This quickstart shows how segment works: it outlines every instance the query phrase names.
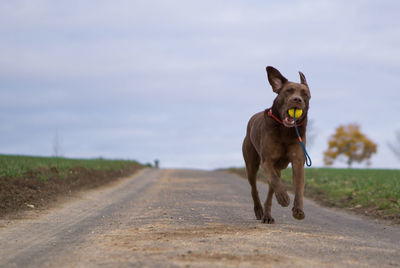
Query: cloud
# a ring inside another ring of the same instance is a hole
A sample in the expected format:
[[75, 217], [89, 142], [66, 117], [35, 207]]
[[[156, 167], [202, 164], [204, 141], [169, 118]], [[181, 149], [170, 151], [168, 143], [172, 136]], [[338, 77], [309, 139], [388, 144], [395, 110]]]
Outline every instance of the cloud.
[[115, 1], [111, 4], [107, 1], [8, 1], [0, 3], [0, 27], [1, 41], [0, 76], [2, 80], [0, 105], [2, 138], [8, 142], [0, 143], [3, 152], [48, 154], [49, 150], [46, 146], [57, 128], [63, 137], [66, 154], [82, 156], [137, 156], [151, 162], [155, 154], [170, 160], [171, 165], [210, 167], [233, 164], [242, 165], [240, 158], [240, 145], [248, 119], [252, 114], [270, 106], [275, 96], [267, 83], [265, 65], [274, 65], [290, 80], [298, 81], [298, 69], [305, 73], [312, 91], [311, 116], [319, 132], [313, 149], [317, 164], [325, 145], [325, 140], [338, 124], [358, 121], [364, 130], [382, 143], [384, 134], [400, 128], [395, 113], [398, 93], [397, 78], [400, 67], [398, 10], [400, 6], [396, 1], [317, 1], [301, 0], [281, 2], [265, 1], [244, 2], [240, 1]]

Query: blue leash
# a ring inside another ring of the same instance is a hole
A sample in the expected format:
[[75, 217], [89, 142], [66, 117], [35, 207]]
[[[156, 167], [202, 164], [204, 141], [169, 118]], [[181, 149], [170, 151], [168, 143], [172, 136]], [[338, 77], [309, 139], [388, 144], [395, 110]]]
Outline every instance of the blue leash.
[[294, 125], [296, 133], [300, 142], [300, 144], [301, 146], [306, 159], [306, 165], [309, 167], [311, 167], [312, 163], [311, 159], [305, 147], [304, 143], [301, 138], [299, 132], [297, 128], [296, 121], [296, 108], [294, 108], [294, 114], [293, 118], [294, 120]]

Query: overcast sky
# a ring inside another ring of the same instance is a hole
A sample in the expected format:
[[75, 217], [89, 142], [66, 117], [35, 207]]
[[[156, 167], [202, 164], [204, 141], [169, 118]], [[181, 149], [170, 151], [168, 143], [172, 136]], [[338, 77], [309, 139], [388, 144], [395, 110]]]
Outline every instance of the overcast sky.
[[[387, 143], [395, 140], [395, 132], [400, 130], [400, 43], [400, 1], [264, 1], [174, 1], [100, 1], [21, 1], [0, 1], [0, 153], [52, 156], [57, 132], [59, 149], [65, 157], [97, 157], [133, 159], [148, 163], [160, 158], [161, 167], [212, 168], [244, 165], [241, 153], [241, 146], [248, 119], [255, 113], [270, 107], [275, 96], [267, 80], [265, 66], [272, 65], [291, 81], [299, 81], [298, 70], [302, 71], [306, 76], [312, 95], [309, 114], [313, 124], [311, 131], [313, 137], [309, 152], [316, 167], [323, 166], [323, 152], [327, 147], [327, 139], [340, 124], [359, 123], [362, 132], [378, 144], [378, 152], [372, 159], [372, 168], [400, 168], [400, 163], [389, 150]], [[339, 162], [337, 167], [346, 165]]]

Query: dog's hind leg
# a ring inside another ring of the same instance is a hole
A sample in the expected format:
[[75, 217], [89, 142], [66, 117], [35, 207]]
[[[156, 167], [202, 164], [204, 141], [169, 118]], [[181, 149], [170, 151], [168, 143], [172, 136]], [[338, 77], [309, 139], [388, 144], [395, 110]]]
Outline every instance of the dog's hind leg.
[[260, 201], [258, 192], [256, 184], [257, 174], [259, 168], [260, 162], [260, 157], [248, 138], [247, 136], [244, 140], [242, 150], [243, 148], [243, 154], [246, 166], [246, 169], [248, 180], [251, 186], [251, 192], [254, 204], [254, 210], [257, 220], [261, 220], [263, 216], [263, 208]]
[[275, 223], [274, 219], [271, 215], [272, 200], [274, 191], [273, 190], [271, 186], [269, 186], [269, 189], [268, 194], [266, 200], [264, 204], [265, 211], [262, 220], [263, 223], [271, 224]]

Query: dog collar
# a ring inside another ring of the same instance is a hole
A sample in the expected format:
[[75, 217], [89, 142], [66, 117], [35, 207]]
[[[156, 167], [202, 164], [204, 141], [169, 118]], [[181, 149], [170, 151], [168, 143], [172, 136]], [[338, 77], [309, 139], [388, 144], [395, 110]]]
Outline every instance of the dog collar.
[[[265, 110], [267, 115], [267, 116], [271, 117], [280, 124], [283, 125], [284, 125], [282, 121], [278, 118], [272, 114], [272, 108], [270, 109]], [[303, 124], [297, 124], [297, 126], [301, 126]]]

